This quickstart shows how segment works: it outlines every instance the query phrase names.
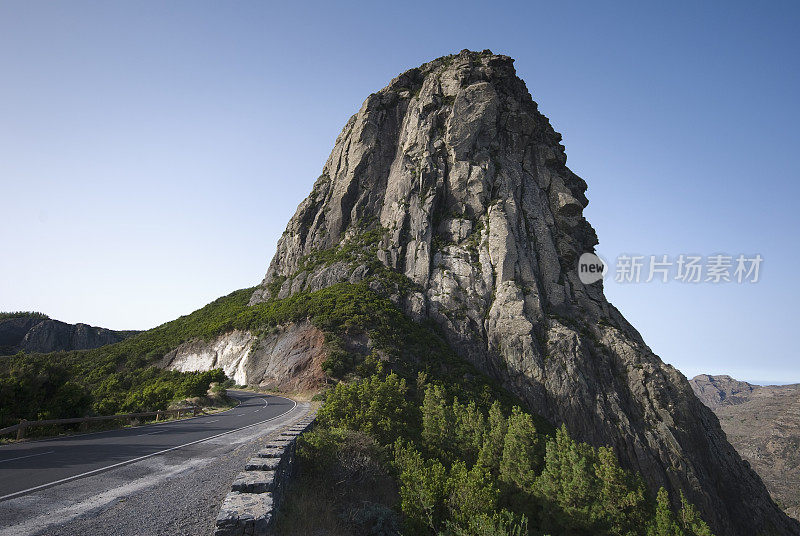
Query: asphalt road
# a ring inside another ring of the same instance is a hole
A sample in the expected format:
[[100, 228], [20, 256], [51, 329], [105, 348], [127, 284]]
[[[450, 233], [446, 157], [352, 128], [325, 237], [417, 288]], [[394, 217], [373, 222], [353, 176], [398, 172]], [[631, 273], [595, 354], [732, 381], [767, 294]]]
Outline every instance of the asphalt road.
[[292, 410], [297, 404], [290, 399], [241, 391], [229, 391], [230, 395], [242, 401], [238, 407], [220, 413], [178, 421], [159, 423], [131, 428], [13, 444], [0, 447], [0, 502], [18, 497], [77, 479], [99, 474], [111, 469], [201, 443], [214, 438], [276, 419]]

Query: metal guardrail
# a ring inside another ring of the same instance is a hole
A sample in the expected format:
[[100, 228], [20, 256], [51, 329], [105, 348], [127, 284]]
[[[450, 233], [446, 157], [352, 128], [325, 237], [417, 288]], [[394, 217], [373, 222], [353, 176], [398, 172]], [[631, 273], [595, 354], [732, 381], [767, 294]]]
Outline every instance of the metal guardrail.
[[194, 407], [171, 410], [160, 410], [153, 412], [145, 412], [113, 415], [62, 419], [52, 419], [32, 421], [21, 419], [18, 424], [0, 429], [0, 435], [10, 434], [16, 431], [18, 440], [24, 439], [26, 429], [32, 427], [51, 425], [71, 424], [120, 419], [126, 419], [131, 420], [142, 417], [156, 417], [157, 422], [163, 417], [174, 414], [178, 418], [183, 414], [191, 414], [196, 416], [203, 411], [195, 405]]

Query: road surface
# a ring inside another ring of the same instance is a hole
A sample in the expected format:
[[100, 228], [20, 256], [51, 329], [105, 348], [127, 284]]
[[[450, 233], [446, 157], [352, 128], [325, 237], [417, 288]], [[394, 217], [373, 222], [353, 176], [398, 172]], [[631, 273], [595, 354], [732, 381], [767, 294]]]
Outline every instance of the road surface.
[[[236, 453], [266, 433], [277, 430], [307, 411], [290, 399], [241, 391], [229, 391], [230, 395], [242, 401], [236, 408], [216, 414], [125, 429], [13, 444], [0, 447], [0, 535], [17, 534], [62, 533], [51, 524], [98, 517], [98, 510], [118, 507], [136, 493], [168, 483], [182, 490], [181, 479], [186, 480], [186, 486], [197, 487], [190, 479], [200, 479], [202, 486], [211, 486], [215, 489], [196, 489], [194, 502], [205, 500], [201, 508], [213, 519], [213, 509], [219, 505], [211, 498], [229, 488], [231, 475], [224, 472], [241, 470], [241, 465], [234, 460]], [[176, 510], [163, 516], [163, 525], [181, 517]], [[160, 525], [149, 526], [149, 533], [162, 533]], [[190, 520], [203, 527], [209, 523], [207, 519]], [[144, 513], [150, 523], [156, 523], [149, 507], [150, 514]], [[194, 504], [186, 510], [196, 512], [199, 504]], [[132, 516], [131, 524], [141, 517], [138, 513]], [[168, 505], [174, 495], [163, 499]], [[178, 510], [180, 501], [175, 501], [174, 508]], [[116, 533], [126, 533], [118, 527]]]

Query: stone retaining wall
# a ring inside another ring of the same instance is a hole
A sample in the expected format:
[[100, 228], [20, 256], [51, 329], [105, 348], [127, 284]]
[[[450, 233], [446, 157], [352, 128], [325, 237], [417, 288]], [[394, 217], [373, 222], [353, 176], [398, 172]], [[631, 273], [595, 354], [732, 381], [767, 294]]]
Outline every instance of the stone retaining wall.
[[224, 499], [220, 512], [216, 519], [215, 536], [264, 536], [272, 534], [274, 513], [280, 505], [289, 481], [295, 471], [295, 450], [297, 437], [312, 426], [316, 413], [312, 410], [302, 418], [265, 445], [256, 456], [247, 461], [243, 472], [239, 473], [233, 482], [231, 490]]

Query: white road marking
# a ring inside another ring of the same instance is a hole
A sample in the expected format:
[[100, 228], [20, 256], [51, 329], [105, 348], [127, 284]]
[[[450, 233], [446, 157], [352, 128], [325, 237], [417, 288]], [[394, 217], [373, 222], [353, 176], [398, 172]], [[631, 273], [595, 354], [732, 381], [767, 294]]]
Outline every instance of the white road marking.
[[139, 434], [142, 435], [151, 435], [163, 433], [165, 431], [154, 431], [156, 432], [152, 432], [144, 434]]
[[218, 420], [220, 419], [215, 419], [215, 420], [206, 421], [206, 423], [211, 423], [220, 421]]
[[118, 467], [126, 465], [189, 446], [203, 442], [249, 428], [283, 417], [297, 406], [297, 402], [293, 400], [293, 407], [280, 415], [238, 428], [208, 437], [156, 452], [86, 472], [16, 492], [2, 496], [0, 496], [0, 501], [9, 499], [30, 493], [34, 491], [51, 487], [63, 483], [109, 470]]
[[[118, 429], [107, 430], [69, 435], [61, 437], [48, 438], [35, 440], [27, 440], [25, 444], [29, 444], [45, 442], [50, 442], [67, 441], [79, 437], [102, 434], [112, 434], [116, 432], [133, 430], [136, 428], [122, 428]], [[172, 422], [174, 424], [187, 422], [192, 420], [204, 418], [206, 416], [204, 415], [177, 420]], [[241, 400], [236, 399], [239, 403], [235, 406], [226, 410], [213, 414], [215, 415], [219, 415], [227, 413], [236, 409], [241, 404]], [[143, 428], [149, 426], [157, 426], [167, 424], [167, 420], [162, 422], [151, 423], [135, 427], [138, 428]]]
[[164, 481], [183, 472], [205, 464], [207, 460], [201, 459], [189, 459], [182, 464], [171, 467], [164, 467], [164, 471], [137, 479], [94, 496], [90, 496], [80, 502], [74, 503], [59, 507], [57, 511], [38, 516], [32, 519], [28, 519], [16, 525], [0, 528], [0, 536], [29, 536], [33, 534], [47, 534], [44, 529], [70, 521], [88, 512], [94, 511], [118, 499], [126, 497], [136, 492]]
[[49, 451], [47, 452], [17, 457], [4, 460], [0, 460], [0, 463], [8, 462], [22, 459], [54, 453], [56, 451]]

